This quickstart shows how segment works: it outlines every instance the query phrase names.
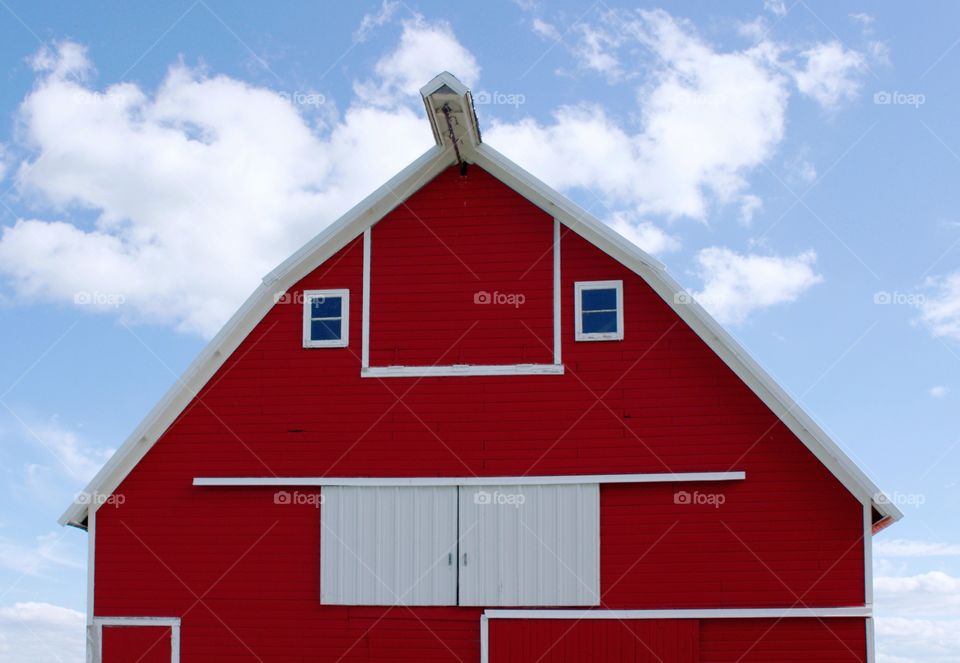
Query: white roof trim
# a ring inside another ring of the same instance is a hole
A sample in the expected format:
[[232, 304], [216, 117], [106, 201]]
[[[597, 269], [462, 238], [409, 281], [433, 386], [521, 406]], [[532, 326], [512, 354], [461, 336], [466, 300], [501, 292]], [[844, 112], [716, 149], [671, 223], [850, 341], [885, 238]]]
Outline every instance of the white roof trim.
[[[119, 484], [272, 307], [278, 296], [361, 234], [443, 170], [456, 162], [452, 146], [443, 146], [442, 138], [435, 133], [437, 144], [301, 248], [264, 278], [263, 282], [206, 347], [59, 519], [60, 524], [83, 525], [90, 504], [100, 504], [98, 497], [112, 493]], [[641, 276], [735, 373], [743, 380], [855, 497], [872, 506], [885, 517], [898, 521], [903, 514], [751, 356], [666, 272], [663, 265], [591, 215], [487, 145], [480, 143], [477, 131], [477, 143], [460, 141], [461, 156], [487, 171], [571, 229]], [[441, 74], [423, 89], [428, 95], [445, 84], [469, 103], [469, 92], [449, 74]], [[430, 113], [432, 127], [436, 114]]]

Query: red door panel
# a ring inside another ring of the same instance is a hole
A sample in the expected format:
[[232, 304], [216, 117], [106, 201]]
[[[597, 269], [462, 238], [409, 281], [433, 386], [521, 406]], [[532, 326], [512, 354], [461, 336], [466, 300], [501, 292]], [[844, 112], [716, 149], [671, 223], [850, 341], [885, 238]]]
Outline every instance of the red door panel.
[[171, 663], [171, 628], [156, 626], [105, 626], [102, 631], [102, 663]]

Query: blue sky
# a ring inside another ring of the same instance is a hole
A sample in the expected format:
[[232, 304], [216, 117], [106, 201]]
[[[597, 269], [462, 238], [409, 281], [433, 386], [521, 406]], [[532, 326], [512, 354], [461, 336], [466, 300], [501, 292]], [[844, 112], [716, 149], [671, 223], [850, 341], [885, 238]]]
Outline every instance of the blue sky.
[[56, 526], [57, 516], [269, 269], [428, 147], [432, 140], [415, 89], [446, 68], [473, 87], [485, 140], [652, 252], [718, 317], [900, 505], [907, 518], [875, 539], [879, 654], [882, 661], [948, 661], [960, 647], [960, 535], [956, 522], [960, 449], [960, 127], [957, 123], [960, 9], [944, 3], [919, 13], [902, 3], [773, 2], [625, 4], [545, 3], [230, 3], [218, 1], [46, 5], [7, 0], [0, 2], [0, 298], [0, 488], [9, 507], [0, 516], [0, 655], [10, 661], [80, 661], [86, 535]]

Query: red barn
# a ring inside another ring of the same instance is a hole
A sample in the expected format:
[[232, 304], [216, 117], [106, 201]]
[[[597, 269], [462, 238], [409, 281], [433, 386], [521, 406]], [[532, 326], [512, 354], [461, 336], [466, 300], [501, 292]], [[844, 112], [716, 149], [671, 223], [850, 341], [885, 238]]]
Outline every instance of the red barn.
[[469, 90], [445, 73], [421, 90], [436, 145], [269, 274], [60, 520], [87, 530], [89, 538], [89, 659], [106, 663], [162, 661], [449, 661], [494, 663], [568, 661], [638, 662], [867, 661], [872, 659], [871, 535], [901, 516], [862, 472], [732, 338], [680, 289], [661, 264], [482, 142]]

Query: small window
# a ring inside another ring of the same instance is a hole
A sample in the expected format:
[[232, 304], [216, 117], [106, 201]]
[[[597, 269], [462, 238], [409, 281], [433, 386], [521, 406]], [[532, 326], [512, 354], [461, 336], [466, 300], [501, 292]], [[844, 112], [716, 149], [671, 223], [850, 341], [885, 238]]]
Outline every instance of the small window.
[[575, 305], [576, 329], [575, 340], [580, 341], [603, 341], [623, 339], [623, 293], [622, 281], [609, 281], [575, 282]]
[[325, 347], [344, 347], [348, 346], [349, 318], [349, 290], [312, 290], [304, 291], [304, 308], [303, 345], [308, 348]]

